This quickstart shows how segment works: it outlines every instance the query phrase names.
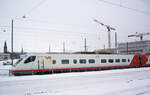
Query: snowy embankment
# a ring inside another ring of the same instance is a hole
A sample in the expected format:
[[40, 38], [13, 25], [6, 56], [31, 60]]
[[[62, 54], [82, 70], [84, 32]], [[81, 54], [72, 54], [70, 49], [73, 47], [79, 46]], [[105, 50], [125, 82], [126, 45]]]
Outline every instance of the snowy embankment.
[[99, 71], [85, 72], [81, 72], [75, 73], [77, 72], [69, 73], [65, 73], [46, 75], [40, 75], [20, 76], [10, 76], [4, 77], [0, 76], [0, 94], [3, 95], [150, 95], [150, 67], [146, 67], [148, 68], [133, 68], [129, 69], [113, 70]]

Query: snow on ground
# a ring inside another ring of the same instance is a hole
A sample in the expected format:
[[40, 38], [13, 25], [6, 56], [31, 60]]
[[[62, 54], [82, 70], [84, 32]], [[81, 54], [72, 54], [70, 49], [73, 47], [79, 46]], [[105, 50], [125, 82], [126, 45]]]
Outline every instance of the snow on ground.
[[[62, 73], [58, 74], [42, 75], [19, 76], [7, 76], [9, 75], [1, 76], [0, 74], [0, 95], [150, 95], [150, 67], [146, 67], [144, 68], [133, 68], [129, 69], [109, 70], [102, 71], [82, 72]], [[3, 71], [0, 70], [1, 74]]]
[[3, 62], [7, 62], [5, 61], [0, 61], [0, 79], [2, 75], [4, 78], [4, 76], [8, 76], [9, 72], [9, 69], [12, 67], [9, 65], [3, 65]]
[[[13, 66], [9, 65], [3, 65], [3, 62], [11, 62], [11, 60], [6, 60], [4, 61], [0, 61], [0, 78], [3, 77], [5, 77], [9, 75], [9, 69]], [[13, 62], [15, 63], [17, 60], [16, 58]]]

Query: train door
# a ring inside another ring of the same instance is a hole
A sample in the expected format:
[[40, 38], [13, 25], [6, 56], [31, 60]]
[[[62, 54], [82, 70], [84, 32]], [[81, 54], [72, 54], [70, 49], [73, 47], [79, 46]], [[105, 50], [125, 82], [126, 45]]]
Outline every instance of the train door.
[[38, 70], [43, 70], [44, 68], [44, 58], [41, 56], [40, 56], [37, 63], [38, 63]]

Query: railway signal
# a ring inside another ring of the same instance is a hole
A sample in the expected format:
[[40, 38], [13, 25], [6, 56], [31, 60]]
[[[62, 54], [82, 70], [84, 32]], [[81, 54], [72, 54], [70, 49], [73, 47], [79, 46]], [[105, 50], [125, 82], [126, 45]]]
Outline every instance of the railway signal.
[[111, 30], [117, 30], [109, 25], [105, 25], [105, 24], [101, 22], [96, 19], [94, 19], [95, 22], [101, 25], [106, 27], [107, 28], [108, 36], [108, 47], [110, 50], [111, 46], [111, 33], [110, 35]]

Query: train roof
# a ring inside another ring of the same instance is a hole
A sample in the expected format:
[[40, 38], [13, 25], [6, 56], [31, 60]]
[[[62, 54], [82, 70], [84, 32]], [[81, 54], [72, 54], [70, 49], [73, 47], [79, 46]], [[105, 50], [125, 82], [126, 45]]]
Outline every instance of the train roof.
[[64, 52], [66, 53], [62, 52], [51, 52], [49, 53], [28, 53], [25, 55], [39, 55], [43, 56], [44, 54], [44, 56], [51, 55], [58, 55], [56, 54], [60, 55], [58, 54], [62, 55], [66, 55], [68, 54], [71, 55], [69, 54], [76, 55], [136, 55], [134, 54], [115, 54], [107, 53], [103, 53], [89, 52]]

